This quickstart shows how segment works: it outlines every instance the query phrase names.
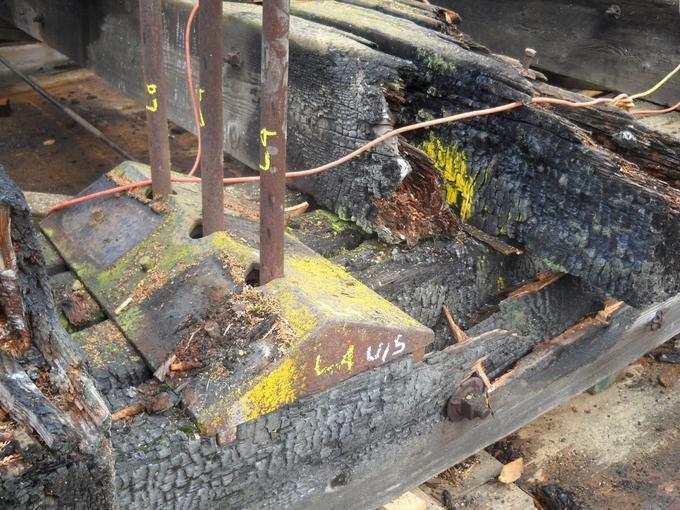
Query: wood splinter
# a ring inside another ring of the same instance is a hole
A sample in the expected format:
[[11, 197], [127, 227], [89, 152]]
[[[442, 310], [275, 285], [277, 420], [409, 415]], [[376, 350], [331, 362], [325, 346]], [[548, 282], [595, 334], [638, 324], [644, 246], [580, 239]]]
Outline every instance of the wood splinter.
[[5, 350], [12, 353], [26, 351], [30, 346], [30, 335], [25, 315], [25, 311], [16, 269], [16, 258], [12, 244], [11, 233], [11, 218], [9, 206], [0, 205], [0, 311], [7, 326], [7, 331], [0, 327], [0, 346]]
[[445, 303], [442, 307], [443, 312], [453, 336], [455, 343], [461, 343], [467, 340], [469, 338], [466, 334], [455, 322], [447, 305]]

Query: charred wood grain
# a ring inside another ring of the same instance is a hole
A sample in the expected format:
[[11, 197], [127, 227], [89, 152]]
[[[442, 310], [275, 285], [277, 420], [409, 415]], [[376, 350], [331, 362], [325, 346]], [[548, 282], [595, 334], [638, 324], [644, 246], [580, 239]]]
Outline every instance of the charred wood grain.
[[48, 367], [50, 378], [69, 408], [66, 414], [79, 434], [81, 449], [95, 451], [104, 439], [105, 428], [110, 420], [110, 414], [86, 369], [84, 358], [58, 320], [43, 257], [33, 227], [30, 211], [21, 192], [0, 167], [0, 207], [8, 207], [11, 217], [11, 237], [13, 241], [17, 278], [29, 330], [31, 345], [37, 348]]
[[[566, 113], [559, 108], [531, 107], [407, 136], [408, 143], [419, 148], [433, 137], [466, 156], [469, 180], [476, 180], [470, 223], [493, 237], [507, 237], [511, 244], [549, 261], [556, 270], [571, 273], [620, 299], [639, 306], [680, 292], [679, 191], [668, 183], [677, 172], [676, 140], [641, 127], [632, 116], [605, 108]], [[397, 13], [379, 12], [386, 6], [358, 0], [351, 4], [340, 2], [292, 2], [290, 62], [289, 169], [311, 168], [343, 155], [395, 125], [531, 98], [546, 91], [522, 76], [516, 67], [469, 44], [464, 37], [432, 30]], [[61, 13], [70, 2], [33, 2], [47, 21], [39, 30], [19, 10], [19, 0], [1, 0], [0, 14], [85, 64], [127, 92], [142, 97], [135, 18], [118, 1], [98, 0], [79, 12], [80, 20], [64, 20]], [[393, 140], [333, 171], [292, 182], [321, 204], [391, 243], [408, 239], [398, 231], [402, 224], [379, 223], [380, 203], [393, 198], [413, 168], [397, 140]], [[224, 19], [229, 25], [224, 50], [241, 52], [242, 66], [225, 70], [226, 150], [245, 163], [256, 168], [258, 159], [259, 6], [225, 3]], [[189, 5], [179, 1], [166, 3], [165, 18], [169, 49], [166, 73], [174, 104], [173, 119], [191, 130], [193, 122], [184, 81], [182, 58], [182, 37]], [[389, 9], [411, 10], [412, 2], [395, 2]], [[132, 34], [124, 43], [111, 35], [121, 33]]]

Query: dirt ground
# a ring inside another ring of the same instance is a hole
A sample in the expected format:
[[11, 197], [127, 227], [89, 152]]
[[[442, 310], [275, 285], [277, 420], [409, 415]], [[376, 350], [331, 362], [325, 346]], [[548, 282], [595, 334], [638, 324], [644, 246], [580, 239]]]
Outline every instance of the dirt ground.
[[[10, 98], [11, 112], [9, 116], [0, 118], [0, 151], [3, 163], [8, 173], [23, 190], [69, 195], [77, 194], [98, 177], [120, 163], [124, 159], [103, 142], [80, 126], [38, 94], [6, 68], [0, 65], [0, 98]], [[144, 105], [118, 91], [89, 71], [77, 67], [56, 52], [36, 43], [19, 46], [0, 45], [0, 55], [14, 63], [52, 95], [96, 127], [138, 161], [148, 163], [146, 124]], [[193, 166], [197, 149], [194, 135], [170, 123], [170, 145], [173, 170], [185, 173]], [[225, 175], [240, 175], [244, 169], [238, 162], [226, 158]]]
[[576, 501], [586, 508], [608, 510], [630, 509], [653, 510], [676, 510], [680, 507], [680, 365], [660, 363], [646, 357], [624, 370], [619, 381], [609, 388], [594, 395], [585, 393], [548, 413], [521, 429], [507, 440], [516, 455], [525, 458], [525, 472], [517, 484], [529, 492], [538, 485], [555, 483], [572, 492]]

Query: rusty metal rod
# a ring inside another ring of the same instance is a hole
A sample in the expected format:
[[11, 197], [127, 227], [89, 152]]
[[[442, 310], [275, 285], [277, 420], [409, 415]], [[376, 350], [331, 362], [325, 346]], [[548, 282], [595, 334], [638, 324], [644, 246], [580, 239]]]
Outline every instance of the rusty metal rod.
[[199, 21], [199, 39], [200, 85], [199, 90], [200, 108], [203, 113], [201, 125], [202, 149], [201, 174], [203, 235], [207, 236], [215, 232], [225, 230], [223, 198], [223, 146], [224, 142], [223, 109], [223, 35], [224, 31], [223, 22], [222, 0], [200, 0]]
[[69, 116], [72, 120], [109, 146], [113, 150], [125, 159], [132, 161], [136, 161], [136, 159], [119, 146], [98, 129], [70, 108], [64, 105], [57, 99], [49, 93], [29, 77], [12, 65], [2, 57], [0, 57], [0, 62], [49, 102]]
[[260, 285], [284, 276], [285, 176], [287, 169], [287, 150], [288, 77], [289, 61], [289, 0], [263, 0], [263, 17], [260, 106], [261, 110], [260, 153], [260, 163], [259, 168], [261, 172], [260, 195]]
[[170, 154], [166, 105], [166, 85], [164, 71], [162, 4], [161, 0], [139, 0], [144, 82], [146, 94], [146, 108], [149, 154], [151, 171], [153, 197], [161, 197], [169, 195], [171, 191]]

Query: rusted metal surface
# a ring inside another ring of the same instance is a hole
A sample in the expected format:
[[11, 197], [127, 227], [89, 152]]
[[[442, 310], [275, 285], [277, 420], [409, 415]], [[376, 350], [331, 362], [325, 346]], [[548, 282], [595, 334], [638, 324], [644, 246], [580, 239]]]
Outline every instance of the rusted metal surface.
[[[59, 246], [59, 251], [71, 266], [88, 264], [101, 271], [107, 269], [136, 245], [148, 237], [162, 222], [162, 217], [137, 200], [127, 195], [116, 197], [95, 199], [71, 206], [67, 215], [50, 214], [43, 222], [42, 226], [47, 235], [53, 237], [52, 242]], [[117, 185], [106, 177], [101, 177], [77, 196], [105, 190]]]
[[154, 197], [162, 197], [171, 194], [170, 156], [166, 102], [166, 82], [164, 74], [163, 29], [161, 0], [143, 0], [139, 2], [140, 8], [140, 27], [141, 31], [144, 86], [146, 93], [146, 110], [148, 138], [152, 180], [152, 190]]
[[[208, 330], [206, 319], [213, 312], [250, 298], [241, 293], [239, 282], [259, 259], [259, 223], [249, 218], [229, 215], [227, 232], [220, 232], [208, 238], [190, 239], [189, 232], [200, 216], [198, 184], [177, 183], [161, 215], [130, 195], [104, 197], [58, 211], [43, 221], [44, 231], [76, 272], [81, 280], [154, 371], [186, 352], [196, 330]], [[221, 435], [223, 440], [230, 440], [237, 425], [270, 412], [286, 404], [328, 388], [348, 378], [410, 354], [420, 359], [426, 346], [433, 342], [434, 333], [290, 235], [284, 237], [286, 276], [259, 287], [257, 293], [277, 303], [277, 315], [291, 328], [282, 350], [271, 336], [255, 336], [225, 371], [220, 364], [222, 349], [230, 349], [231, 340], [226, 336], [231, 324], [238, 328], [239, 313], [247, 317], [249, 308], [226, 315], [211, 338], [215, 350], [189, 376], [182, 398], [189, 413], [207, 433]], [[115, 181], [138, 181], [148, 178], [148, 168], [128, 162], [112, 172]], [[88, 192], [112, 186], [110, 177], [102, 177]], [[167, 384], [180, 385], [171, 376]], [[225, 193], [237, 193], [231, 187]]]
[[262, 285], [284, 275], [285, 178], [287, 153], [286, 149], [287, 133], [289, 47], [289, 0], [264, 0], [263, 5], [262, 59], [260, 104], [261, 110], [260, 157], [261, 184], [260, 193], [260, 279]]
[[459, 421], [463, 419], [471, 420], [478, 418], [485, 418], [491, 413], [486, 401], [485, 390], [485, 385], [481, 378], [477, 377], [471, 377], [460, 385], [460, 386], [452, 395], [447, 404], [447, 417], [452, 421]]
[[223, 148], [224, 140], [223, 81], [222, 77], [223, 67], [224, 24], [222, 10], [222, 0], [201, 0], [199, 15], [199, 40], [200, 82], [199, 95], [203, 121], [201, 126], [202, 148], [201, 174], [202, 180], [202, 213], [203, 235], [206, 236], [225, 229], [223, 206]]

